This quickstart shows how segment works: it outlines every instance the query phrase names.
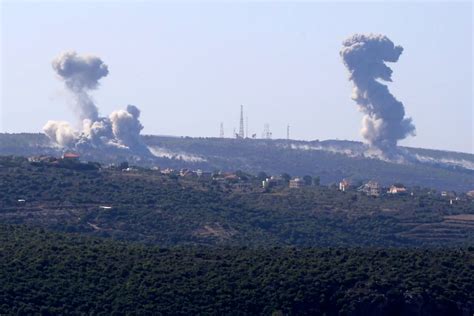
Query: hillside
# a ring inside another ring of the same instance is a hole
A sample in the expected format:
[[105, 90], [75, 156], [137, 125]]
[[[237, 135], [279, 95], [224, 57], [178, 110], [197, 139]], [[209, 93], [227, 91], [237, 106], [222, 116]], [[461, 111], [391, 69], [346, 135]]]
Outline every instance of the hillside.
[[134, 169], [126, 172], [116, 168], [98, 168], [98, 164], [68, 163], [31, 163], [23, 158], [2, 157], [0, 164], [0, 223], [24, 224], [62, 231], [170, 246], [179, 245], [215, 245], [264, 246], [287, 245], [310, 247], [319, 246], [447, 246], [472, 244], [474, 240], [474, 204], [472, 199], [462, 194], [450, 197], [442, 196], [437, 191], [414, 187], [408, 189], [413, 195], [371, 197], [354, 189], [342, 193], [334, 187], [320, 186], [310, 186], [299, 189], [288, 189], [287, 184], [269, 189], [261, 189], [261, 179], [250, 174], [239, 173], [232, 178], [204, 179], [163, 174], [159, 171], [148, 169]]
[[208, 315], [316, 315], [471, 315], [474, 311], [474, 249], [357, 249], [235, 248], [162, 248], [81, 237], [75, 235], [57, 234], [15, 226], [0, 225], [0, 313], [7, 315], [30, 314], [34, 313], [80, 315], [84, 314], [111, 315], [139, 314]]
[[209, 138], [181, 138], [148, 136], [144, 138], [148, 146], [152, 148], [164, 148], [168, 152], [180, 154], [187, 165], [226, 170], [242, 170], [254, 173], [264, 171], [273, 174], [280, 174], [285, 172], [297, 176], [302, 176], [307, 174], [320, 177], [323, 184], [335, 183], [345, 178], [355, 181], [363, 181], [374, 179], [386, 185], [396, 182], [400, 182], [410, 186], [419, 186], [447, 190], [467, 191], [474, 187], [474, 155], [422, 149], [405, 149], [412, 155], [417, 155], [424, 158], [428, 163], [409, 163], [403, 164], [387, 162], [376, 158], [369, 158], [364, 156], [364, 148], [361, 143], [345, 141], [314, 141], [258, 140], [245, 140]]
[[[154, 155], [144, 156], [91, 148], [79, 152], [85, 160], [117, 164], [126, 160], [142, 166], [152, 166], [201, 169], [210, 171], [217, 170], [229, 171], [240, 170], [255, 174], [262, 171], [272, 174], [288, 173], [294, 176], [319, 176], [323, 184], [335, 183], [346, 177], [356, 182], [374, 179], [385, 185], [395, 182], [400, 182], [410, 186], [428, 187], [443, 190], [468, 191], [474, 189], [474, 154], [460, 153], [424, 149], [404, 148], [417, 161], [402, 164], [389, 162], [364, 156], [365, 147], [361, 143], [345, 141], [299, 141], [246, 139], [242, 140], [213, 138], [167, 137], [163, 136], [144, 136], [143, 140]], [[45, 154], [60, 156], [62, 152], [61, 148], [53, 147], [44, 134], [0, 134], [0, 155], [12, 155], [29, 156]]]

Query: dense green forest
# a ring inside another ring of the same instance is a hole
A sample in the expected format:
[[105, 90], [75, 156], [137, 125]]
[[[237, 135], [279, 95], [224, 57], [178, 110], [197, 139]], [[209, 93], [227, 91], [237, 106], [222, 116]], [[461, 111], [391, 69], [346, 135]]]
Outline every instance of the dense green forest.
[[[394, 163], [364, 156], [365, 148], [362, 143], [347, 141], [316, 141], [248, 139], [172, 137], [146, 135], [141, 138], [155, 155], [149, 154], [145, 156], [111, 148], [96, 148], [92, 147], [71, 149], [79, 151], [84, 159], [104, 163], [118, 163], [125, 160], [141, 166], [150, 167], [154, 166], [178, 168], [186, 167], [195, 169], [199, 168], [211, 171], [215, 169], [230, 171], [239, 170], [255, 174], [261, 171], [265, 171], [271, 174], [289, 173], [296, 176], [311, 175], [320, 177], [322, 184], [330, 184], [346, 178], [356, 181], [374, 179], [386, 185], [396, 181], [411, 186], [421, 186], [445, 190], [468, 191], [474, 189], [474, 155], [470, 154], [435, 150], [411, 148], [400, 148], [408, 156], [406, 163]], [[63, 150], [51, 144], [44, 134], [0, 134], [0, 155], [15, 155], [28, 156], [47, 154], [60, 156]], [[424, 158], [422, 164], [417, 158]]]
[[184, 247], [162, 248], [61, 233], [50, 233], [40, 229], [28, 229], [20, 226], [0, 225], [0, 314], [15, 315], [35, 314], [120, 315], [129, 313], [144, 315], [170, 314], [177, 315], [246, 315], [250, 314], [285, 315], [471, 315], [474, 311], [474, 248], [423, 249], [301, 248], [287, 247], [253, 248], [217, 247]]
[[408, 194], [373, 197], [352, 188], [343, 193], [334, 186], [319, 185], [317, 179], [305, 178], [309, 185], [298, 189], [289, 189], [286, 183], [262, 189], [261, 181], [268, 176], [262, 173], [254, 175], [240, 171], [215, 177], [182, 176], [134, 166], [103, 166], [98, 163], [51, 159], [32, 161], [22, 157], [0, 157], [0, 315], [49, 315], [68, 314], [119, 315], [128, 314], [151, 315], [252, 315], [472, 315], [474, 308], [474, 200], [464, 193], [447, 192], [446, 197], [431, 188], [408, 187]]
[[462, 194], [452, 197], [444, 197], [434, 190], [415, 187], [409, 188], [413, 195], [371, 197], [354, 190], [339, 192], [336, 187], [314, 186], [293, 190], [284, 186], [263, 190], [257, 177], [240, 172], [242, 180], [225, 181], [205, 180], [165, 175], [156, 170], [138, 168], [126, 173], [116, 168], [101, 168], [96, 164], [43, 164], [31, 163], [20, 157], [5, 157], [0, 160], [0, 223], [32, 225], [62, 231], [170, 246], [179, 245], [216, 245], [261, 246], [288, 245], [308, 247], [315, 246], [428, 246], [445, 245], [458, 246], [469, 245], [474, 242], [474, 204], [472, 199]]

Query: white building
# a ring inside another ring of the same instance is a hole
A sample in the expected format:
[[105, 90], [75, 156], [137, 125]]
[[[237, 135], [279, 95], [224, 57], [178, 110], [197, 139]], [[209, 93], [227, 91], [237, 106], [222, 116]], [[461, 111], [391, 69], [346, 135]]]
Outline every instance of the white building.
[[289, 188], [300, 188], [304, 187], [305, 183], [304, 180], [298, 177], [289, 181]]
[[389, 194], [405, 194], [407, 193], [407, 189], [402, 185], [397, 184], [393, 185], [392, 185], [387, 192]]
[[339, 183], [339, 190], [345, 192], [350, 186], [350, 184], [348, 180], [344, 179]]

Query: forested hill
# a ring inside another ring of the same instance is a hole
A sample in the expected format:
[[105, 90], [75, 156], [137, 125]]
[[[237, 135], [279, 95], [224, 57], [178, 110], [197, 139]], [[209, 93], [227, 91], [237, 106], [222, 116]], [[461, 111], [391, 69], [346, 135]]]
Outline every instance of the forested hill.
[[[260, 170], [272, 174], [288, 173], [295, 176], [303, 176], [307, 174], [313, 176], [319, 176], [323, 184], [337, 183], [344, 178], [354, 181], [365, 181], [374, 179], [385, 185], [395, 182], [399, 182], [412, 186], [428, 187], [443, 190], [468, 191], [474, 189], [474, 155], [470, 154], [434, 150], [410, 148], [403, 148], [409, 155], [425, 162], [397, 163], [384, 161], [377, 158], [368, 158], [364, 156], [365, 147], [360, 142], [330, 140], [326, 141], [304, 141], [236, 139], [202, 138], [188, 138], [145, 136], [144, 141], [159, 155], [178, 158], [187, 165], [212, 170], [216, 169], [227, 170], [241, 170], [257, 174]], [[177, 167], [176, 160], [168, 160], [163, 164]]]
[[124, 315], [128, 314], [151, 315], [351, 315], [471, 315], [474, 311], [474, 248], [450, 249], [356, 249], [236, 248], [162, 248], [61, 234], [56, 234], [14, 226], [0, 225], [0, 315], [26, 315], [31, 314], [54, 315]]
[[[142, 138], [153, 155], [142, 157], [128, 153], [90, 148], [86, 150], [78, 150], [85, 160], [117, 164], [126, 160], [142, 166], [154, 166], [178, 168], [199, 168], [210, 171], [217, 170], [231, 171], [240, 170], [255, 174], [262, 171], [272, 174], [288, 173], [294, 176], [319, 176], [323, 184], [335, 183], [345, 178], [355, 181], [376, 180], [385, 185], [395, 182], [400, 182], [410, 186], [428, 187], [443, 190], [468, 191], [474, 189], [474, 155], [470, 154], [423, 149], [403, 148], [414, 160], [423, 162], [401, 164], [388, 162], [363, 156], [366, 149], [361, 143], [346, 141], [313, 141], [246, 139], [241, 140], [233, 139], [150, 136]], [[11, 155], [30, 156], [44, 154], [60, 156], [64, 149], [60, 149], [49, 142], [44, 134], [0, 134], [0, 155]]]
[[261, 187], [261, 176], [238, 172], [210, 177], [187, 176], [130, 166], [126, 168], [109, 167], [67, 159], [30, 161], [22, 157], [0, 157], [0, 315], [7, 315], [124, 315], [129, 314], [152, 315], [256, 315], [471, 315], [474, 311], [474, 200], [466, 194], [449, 192], [444, 195], [430, 188], [408, 187], [408, 194], [373, 197], [352, 188], [342, 192], [333, 186], [318, 185], [318, 181], [309, 181], [306, 187], [289, 189], [287, 183], [266, 188]]
[[62, 231], [170, 246], [179, 245], [217, 245], [262, 246], [288, 245], [309, 247], [318, 246], [459, 246], [474, 243], [474, 200], [467, 195], [450, 193], [446, 197], [429, 188], [408, 187], [410, 194], [373, 197], [352, 188], [343, 193], [335, 187], [313, 185], [291, 190], [286, 183], [263, 190], [259, 176], [239, 172], [234, 174], [204, 179], [173, 174], [163, 174], [158, 170], [134, 168], [124, 171], [115, 167], [99, 168], [97, 164], [65, 161], [49, 162], [29, 162], [25, 158], [0, 157], [0, 223], [25, 224]]

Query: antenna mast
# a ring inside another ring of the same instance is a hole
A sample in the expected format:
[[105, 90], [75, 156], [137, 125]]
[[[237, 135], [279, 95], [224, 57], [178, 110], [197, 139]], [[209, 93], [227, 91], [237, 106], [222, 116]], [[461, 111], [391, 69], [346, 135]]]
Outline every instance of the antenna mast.
[[220, 138], [224, 138], [224, 125], [222, 121], [220, 124]]
[[264, 124], [264, 130], [262, 136], [262, 138], [266, 139], [270, 139], [272, 138], [272, 134], [270, 130], [270, 127], [268, 123]]
[[238, 137], [243, 139], [245, 135], [244, 134], [244, 126], [243, 109], [243, 105], [241, 105], [240, 118], [239, 132]]

